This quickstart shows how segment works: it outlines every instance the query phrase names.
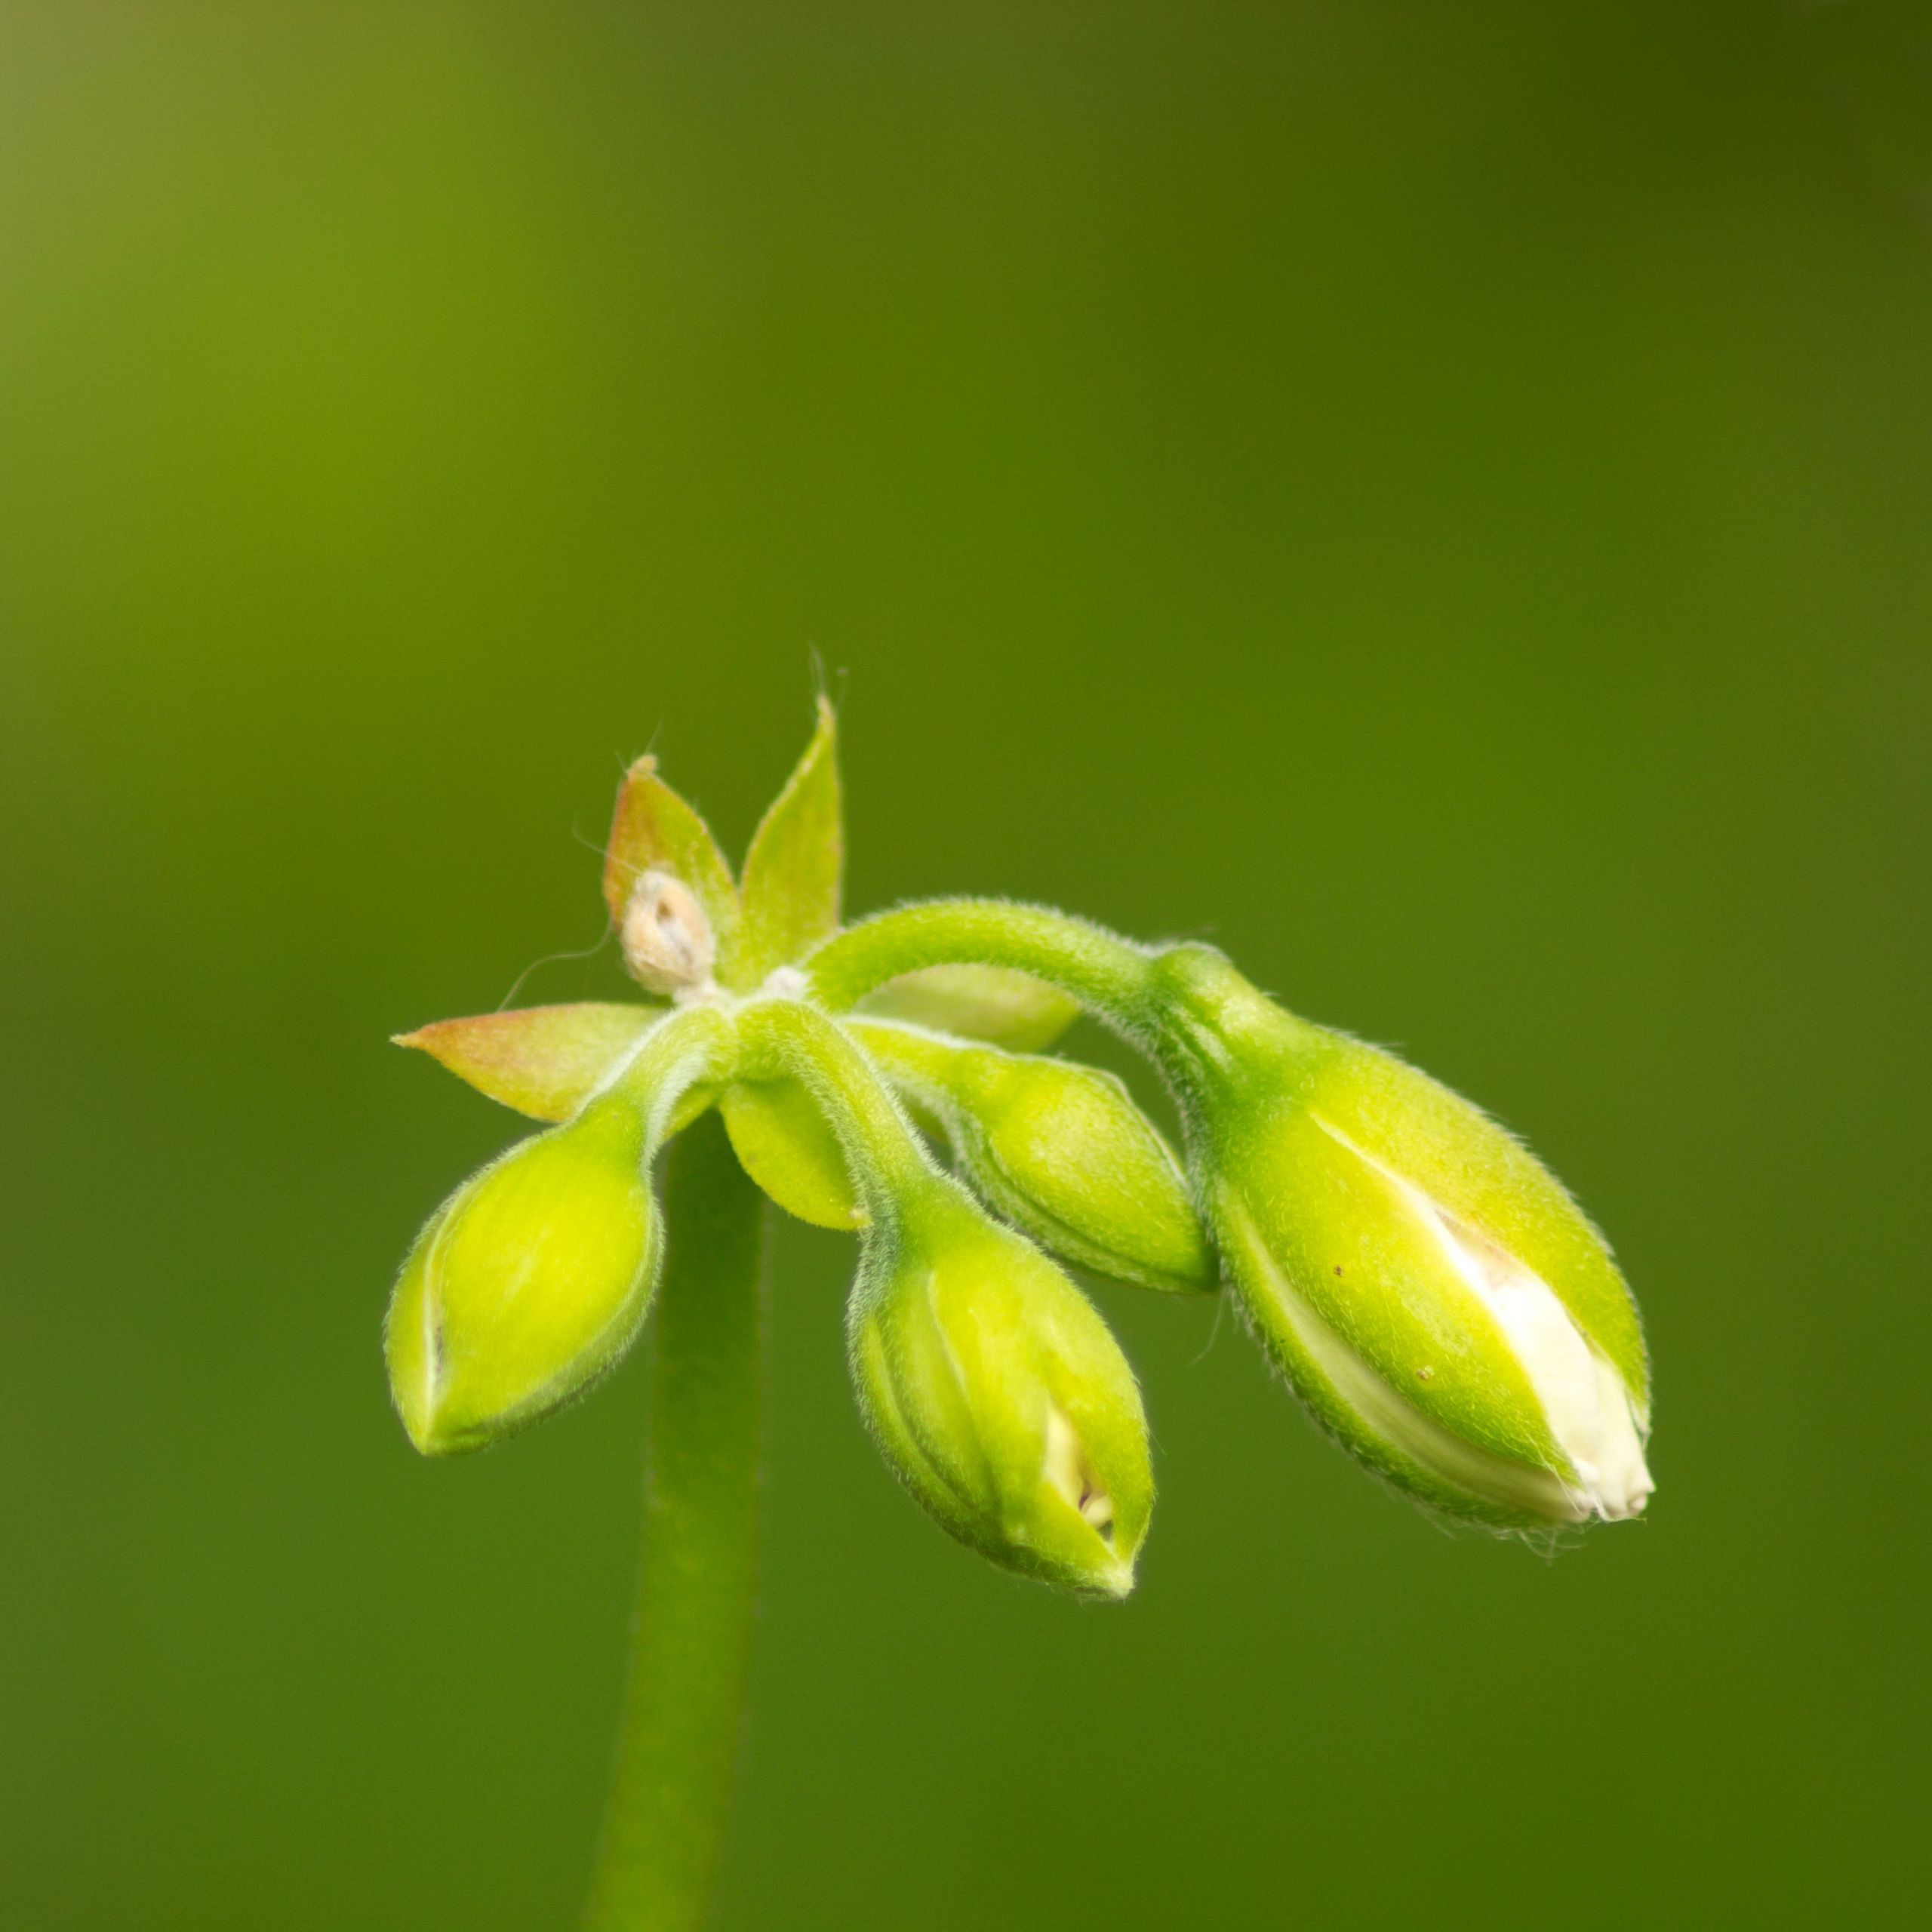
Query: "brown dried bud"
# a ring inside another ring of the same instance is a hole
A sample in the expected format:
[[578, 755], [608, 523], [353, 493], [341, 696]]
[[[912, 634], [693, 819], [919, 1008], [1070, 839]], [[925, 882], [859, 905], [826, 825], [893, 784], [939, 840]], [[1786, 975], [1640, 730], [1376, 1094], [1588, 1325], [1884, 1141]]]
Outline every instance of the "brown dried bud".
[[712, 986], [715, 949], [711, 926], [696, 896], [671, 874], [653, 869], [640, 875], [627, 903], [620, 929], [621, 945], [627, 970], [648, 992], [688, 998], [706, 991]]

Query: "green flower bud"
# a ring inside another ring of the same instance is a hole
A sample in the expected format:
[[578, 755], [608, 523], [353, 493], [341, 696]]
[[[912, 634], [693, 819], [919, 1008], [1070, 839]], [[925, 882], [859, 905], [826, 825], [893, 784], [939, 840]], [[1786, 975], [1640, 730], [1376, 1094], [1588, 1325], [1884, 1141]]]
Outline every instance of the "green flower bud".
[[526, 1140], [467, 1181], [435, 1215], [417, 1240], [395, 1290], [384, 1329], [392, 1398], [413, 1443], [426, 1455], [481, 1447], [545, 1414], [582, 1392], [616, 1363], [636, 1334], [646, 1313], [657, 1245], [654, 1203], [643, 1169], [647, 1122], [632, 1100], [614, 1093], [593, 1102], [568, 1124]]
[[933, 1176], [901, 1200], [900, 1212], [869, 1236], [848, 1316], [851, 1353], [862, 1408], [875, 1441], [912, 1493], [949, 1533], [1001, 1566], [1089, 1595], [1118, 1598], [1129, 1592], [1153, 1497], [1145, 1422], [1134, 1376], [1104, 1322], [1067, 1276], [1020, 1235], [989, 1221], [953, 1184]]
[[1217, 1241], [1252, 1327], [1320, 1423], [1364, 1462], [1417, 1499], [1448, 1513], [1509, 1528], [1634, 1515], [1653, 1490], [1644, 1451], [1649, 1417], [1647, 1361], [1636, 1309], [1605, 1244], [1563, 1188], [1513, 1137], [1464, 1100], [1389, 1054], [1294, 1018], [1266, 999], [1211, 949], [1186, 946], [1164, 955], [1155, 971], [1158, 1048], [1180, 1094]]
[[902, 1026], [854, 1018], [848, 1027], [900, 1094], [940, 1124], [971, 1184], [996, 1210], [1057, 1254], [1097, 1272], [1158, 1288], [1205, 1291], [1217, 1284], [1218, 1273], [1172, 1150], [1114, 1075], [1068, 1062], [962, 1044]]

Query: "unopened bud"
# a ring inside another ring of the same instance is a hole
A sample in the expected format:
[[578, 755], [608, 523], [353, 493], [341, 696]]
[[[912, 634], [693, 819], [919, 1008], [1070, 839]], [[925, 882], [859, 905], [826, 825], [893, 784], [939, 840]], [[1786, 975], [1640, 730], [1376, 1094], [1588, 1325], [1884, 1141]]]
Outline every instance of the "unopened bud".
[[654, 869], [639, 876], [626, 903], [620, 930], [621, 947], [628, 971], [646, 990], [663, 995], [688, 996], [707, 990], [712, 983], [715, 958], [714, 934], [702, 906], [693, 892], [672, 874]]
[[558, 1407], [613, 1366], [635, 1337], [648, 1308], [657, 1245], [654, 1208], [642, 1169], [645, 1127], [635, 1105], [614, 1094], [593, 1103], [571, 1124], [528, 1140], [466, 1182], [434, 1216], [417, 1241], [393, 1293], [384, 1340], [393, 1398], [406, 1429], [417, 1449], [429, 1455], [481, 1446]]
[[1215, 1286], [1218, 1273], [1173, 1151], [1113, 1075], [1068, 1062], [959, 1043], [888, 1023], [852, 1020], [849, 1029], [899, 1091], [943, 1127], [961, 1169], [992, 1206], [1055, 1253], [1096, 1272], [1158, 1288], [1206, 1290]]
[[1192, 946], [1167, 955], [1161, 969], [1164, 1053], [1182, 1099], [1219, 1244], [1252, 1327], [1318, 1420], [1346, 1447], [1400, 1487], [1445, 1512], [1513, 1528], [1628, 1517], [1641, 1510], [1653, 1487], [1644, 1456], [1648, 1418], [1647, 1364], [1636, 1310], [1605, 1244], [1559, 1183], [1511, 1136], [1466, 1102], [1387, 1054], [1294, 1018], [1258, 994], [1218, 953]]
[[1064, 1273], [1020, 1235], [989, 1221], [954, 1185], [934, 1177], [905, 1208], [894, 1228], [870, 1238], [849, 1316], [851, 1356], [863, 1411], [881, 1448], [912, 1493], [949, 1532], [1001, 1566], [1090, 1595], [1125, 1596], [1152, 1506], [1152, 1488], [1144, 1417], [1134, 1375], [1105, 1323]]

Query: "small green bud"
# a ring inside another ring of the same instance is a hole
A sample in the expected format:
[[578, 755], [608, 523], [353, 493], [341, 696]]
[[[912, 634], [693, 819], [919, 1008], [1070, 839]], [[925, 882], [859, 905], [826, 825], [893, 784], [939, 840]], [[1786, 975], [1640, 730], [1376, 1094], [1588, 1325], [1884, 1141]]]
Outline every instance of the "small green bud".
[[413, 1443], [426, 1455], [483, 1446], [559, 1407], [614, 1365], [636, 1334], [646, 1313], [657, 1245], [654, 1208], [643, 1169], [646, 1125], [636, 1104], [614, 1093], [592, 1103], [570, 1124], [525, 1141], [466, 1182], [435, 1215], [417, 1240], [394, 1291], [385, 1328], [385, 1344], [393, 1401]]
[[849, 1312], [849, 1346], [862, 1408], [875, 1440], [908, 1488], [949, 1532], [1001, 1566], [1088, 1595], [1118, 1598], [1129, 1593], [1153, 1497], [1145, 1422], [1134, 1376], [1103, 1321], [1066, 1275], [1022, 1237], [988, 1220], [955, 1185], [933, 1176], [901, 1202], [901, 1213], [869, 1237]]
[[1389, 1054], [1293, 1017], [1266, 999], [1211, 949], [1186, 946], [1164, 956], [1155, 981], [1161, 1051], [1180, 1094], [1217, 1240], [1252, 1327], [1323, 1426], [1371, 1466], [1426, 1503], [1451, 1514], [1513, 1528], [1628, 1517], [1640, 1511], [1654, 1487], [1644, 1459], [1648, 1417], [1647, 1365], [1635, 1305], [1603, 1240], [1555, 1179], [1510, 1135], [1463, 1100]]
[[906, 1027], [854, 1018], [848, 1027], [900, 1094], [941, 1124], [973, 1186], [1001, 1214], [1065, 1259], [1102, 1274], [1158, 1288], [1205, 1291], [1216, 1286], [1218, 1274], [1173, 1151], [1113, 1075], [1072, 1063], [961, 1044]]

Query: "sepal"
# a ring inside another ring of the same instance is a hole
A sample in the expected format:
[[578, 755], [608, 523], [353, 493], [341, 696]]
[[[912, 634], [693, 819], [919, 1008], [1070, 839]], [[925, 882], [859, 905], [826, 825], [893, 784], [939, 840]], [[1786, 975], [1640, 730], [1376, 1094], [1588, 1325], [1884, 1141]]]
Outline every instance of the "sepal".
[[580, 1002], [443, 1020], [393, 1038], [395, 1044], [425, 1052], [487, 1097], [537, 1119], [557, 1123], [569, 1118], [635, 1050], [645, 1035], [665, 1017], [666, 1009], [625, 1003]]
[[793, 1079], [734, 1082], [723, 1091], [719, 1106], [734, 1151], [746, 1173], [771, 1199], [791, 1214], [814, 1226], [848, 1231], [864, 1226], [866, 1218], [849, 1180], [846, 1157], [820, 1105]]
[[740, 918], [738, 894], [728, 866], [705, 822], [691, 805], [657, 776], [655, 758], [646, 755], [632, 764], [620, 786], [605, 856], [601, 885], [612, 924], [622, 930], [634, 892], [648, 874], [658, 872], [679, 882], [694, 896], [708, 922], [710, 936], [721, 955], [728, 952], [735, 940]]
[[800, 761], [754, 834], [743, 869], [740, 925], [736, 943], [724, 958], [724, 983], [741, 990], [755, 989], [777, 968], [793, 963], [838, 930], [843, 870], [843, 823], [835, 714], [828, 700], [820, 698], [815, 733]]

